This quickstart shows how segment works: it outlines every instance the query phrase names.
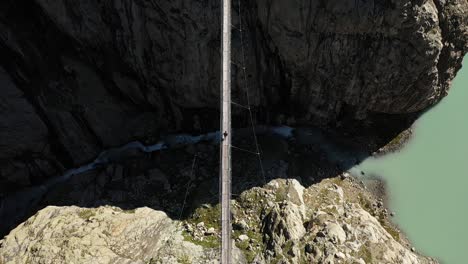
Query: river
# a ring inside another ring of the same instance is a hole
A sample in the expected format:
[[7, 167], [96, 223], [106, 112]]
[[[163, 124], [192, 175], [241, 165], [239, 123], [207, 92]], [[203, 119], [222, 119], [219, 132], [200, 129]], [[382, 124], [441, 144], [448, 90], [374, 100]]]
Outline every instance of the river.
[[358, 166], [359, 170], [365, 171], [367, 175], [372, 174], [381, 176], [386, 182], [388, 187], [390, 208], [396, 213], [395, 221], [405, 233], [419, 251], [433, 257], [446, 264], [459, 264], [468, 263], [468, 138], [468, 57], [463, 60], [464, 67], [459, 72], [447, 97], [425, 114], [414, 124], [414, 136], [401, 151], [381, 158], [369, 158]]

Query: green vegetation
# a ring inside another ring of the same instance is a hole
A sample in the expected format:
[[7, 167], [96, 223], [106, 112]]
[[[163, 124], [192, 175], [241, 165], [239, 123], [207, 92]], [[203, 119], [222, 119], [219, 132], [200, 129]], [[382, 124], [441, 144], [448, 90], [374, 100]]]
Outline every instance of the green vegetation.
[[282, 251], [288, 254], [290, 254], [290, 252], [292, 249], [294, 244], [292, 240], [290, 240], [285, 243], [287, 244], [284, 244], [282, 249], [284, 250]]
[[[221, 210], [219, 203], [218, 205], [214, 206], [205, 207], [197, 208], [190, 218], [185, 221], [194, 226], [201, 222], [203, 222], [206, 228], [212, 228], [219, 229], [219, 222]], [[183, 231], [184, 240], [203, 247], [206, 248], [215, 248], [219, 247], [220, 240], [218, 236], [204, 236], [202, 240], [195, 239], [189, 232]]]
[[277, 189], [276, 193], [276, 197], [275, 202], [282, 202], [286, 200], [287, 200], [288, 196], [287, 198], [287, 189], [286, 191], [285, 187], [281, 186]]
[[358, 201], [362, 208], [368, 212], [372, 215], [374, 215], [370, 201], [361, 194], [363, 193], [359, 193], [358, 196]]
[[[326, 188], [321, 189], [319, 195], [318, 193], [317, 197], [319, 200], [320, 201], [319, 204], [331, 204], [330, 202], [331, 195], [332, 195], [330, 190], [329, 189], [325, 187]], [[333, 203], [336, 204], [338, 204], [339, 200], [338, 196], [333, 199]]]
[[[251, 191], [242, 193], [238, 200], [238, 204], [241, 210], [234, 210], [234, 218], [240, 220], [244, 220], [249, 226], [248, 230], [235, 230], [233, 234], [234, 239], [238, 238], [241, 234], [247, 235], [250, 239], [243, 241], [236, 241], [236, 245], [243, 253], [249, 263], [253, 262], [256, 256], [263, 251], [264, 247], [262, 235], [259, 231], [261, 225], [260, 221], [261, 215], [269, 214], [265, 211], [264, 204], [264, 200], [267, 199], [259, 189], [255, 188]], [[283, 201], [287, 198], [286, 189], [283, 188], [276, 193], [276, 201]]]
[[207, 228], [213, 227], [214, 228], [219, 228], [219, 221], [221, 213], [221, 208], [219, 204], [213, 207], [207, 207], [197, 208], [195, 212], [193, 214], [188, 220], [186, 221], [195, 225], [198, 223], [203, 222]]
[[[242, 232], [237, 230], [233, 233], [234, 238], [238, 238], [241, 234], [246, 234], [249, 238], [249, 240], [241, 241], [237, 241], [236, 243], [236, 247], [237, 247], [243, 252], [245, 257], [246, 257], [248, 263], [251, 263], [257, 255], [263, 251], [264, 246], [262, 242], [262, 238], [261, 234], [250, 230], [246, 232]], [[249, 245], [251, 246], [249, 249]]]
[[196, 240], [192, 235], [185, 231], [184, 230], [182, 234], [183, 236], [185, 241], [201, 246], [204, 248], [219, 248], [220, 242], [218, 236], [207, 236], [203, 237], [203, 240]]
[[400, 232], [390, 224], [389, 225], [386, 221], [379, 219], [379, 221], [384, 229], [397, 241], [400, 242]]
[[338, 215], [339, 213], [336, 207], [334, 206], [330, 207], [328, 207], [322, 208], [322, 210], [330, 215]]
[[[259, 189], [255, 188], [250, 191], [242, 193], [238, 200], [238, 206], [244, 210], [239, 210], [240, 213], [247, 210], [251, 211], [248, 214], [260, 217], [262, 215], [268, 214], [263, 204], [266, 199], [259, 191]], [[278, 195], [278, 191], [276, 194], [276, 200], [280, 201], [284, 201], [286, 198], [286, 191], [284, 190], [283, 194]], [[238, 215], [237, 216], [238, 219], [245, 219], [245, 217]]]
[[386, 146], [387, 147], [392, 148], [396, 148], [400, 147], [403, 143], [405, 143], [407, 133], [408, 133], [407, 131], [403, 131], [390, 141]]
[[134, 214], [136, 210], [137, 209], [130, 209], [128, 210], [121, 210], [125, 213], [130, 214]]
[[91, 209], [84, 209], [80, 211], [79, 210], [78, 215], [79, 217], [85, 220], [87, 220], [92, 217], [96, 215], [95, 210]]
[[372, 255], [367, 246], [362, 246], [359, 251], [358, 254], [358, 258], [362, 258], [365, 262], [366, 263], [373, 263], [373, 260]]

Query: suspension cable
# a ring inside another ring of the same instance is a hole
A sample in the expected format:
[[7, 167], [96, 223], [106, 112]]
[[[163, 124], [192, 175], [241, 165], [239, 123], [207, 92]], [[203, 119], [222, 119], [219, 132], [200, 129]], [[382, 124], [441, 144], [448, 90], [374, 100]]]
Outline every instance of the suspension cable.
[[243, 75], [243, 82], [246, 95], [247, 109], [252, 129], [253, 136], [256, 150], [256, 154], [258, 154], [258, 158], [264, 184], [266, 184], [266, 178], [263, 165], [262, 156], [259, 145], [256, 131], [254, 121], [253, 114], [251, 108], [249, 91], [247, 78], [246, 67], [246, 58], [244, 44], [243, 30], [242, 15], [241, 0], [238, 0], [239, 27], [239, 31], [241, 46], [242, 62], [241, 60], [242, 67], [241, 67]]
[[197, 152], [194, 156], [192, 163], [190, 174], [190, 179], [186, 186], [187, 186], [183, 202], [179, 215], [179, 219], [181, 219], [185, 206], [189, 191], [192, 186], [192, 180], [196, 163], [198, 155], [197, 155], [198, 153]]

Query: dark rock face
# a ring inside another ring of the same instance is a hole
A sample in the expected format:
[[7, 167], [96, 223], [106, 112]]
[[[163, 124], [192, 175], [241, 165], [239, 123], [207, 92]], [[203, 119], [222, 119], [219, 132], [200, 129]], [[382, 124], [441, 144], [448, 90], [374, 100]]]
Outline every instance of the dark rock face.
[[[94, 159], [101, 149], [138, 139], [153, 143], [163, 132], [215, 130], [218, 122], [219, 74], [219, 1], [142, 1], [6, 0], [0, 3], [0, 81], [2, 96], [0, 103], [0, 187], [26, 185], [64, 169]], [[463, 0], [393, 1], [303, 1], [258, 0], [242, 2], [242, 22], [248, 83], [243, 82], [240, 68], [235, 66], [233, 96], [237, 103], [246, 104], [246, 86], [250, 103], [254, 105], [259, 121], [339, 127], [344, 116], [370, 123], [375, 113], [406, 115], [423, 110], [437, 102], [446, 94], [468, 48], [467, 2]], [[240, 35], [234, 32], [234, 61], [242, 62]], [[235, 27], [240, 28], [239, 15], [235, 13]], [[239, 111], [234, 114], [239, 121], [244, 115]]]
[[46, 126], [35, 112], [32, 106], [28, 103], [23, 94], [14, 84], [3, 68], [0, 68], [0, 82], [2, 85], [2, 100], [0, 116], [0, 120], [2, 120], [0, 134], [0, 158], [6, 158], [20, 155], [26, 151], [38, 151], [44, 147], [40, 145], [46, 140], [48, 130]]
[[[0, 102], [0, 160], [6, 160], [1, 163], [2, 169], [2, 177], [8, 181], [15, 182], [21, 185], [27, 186], [31, 184], [29, 177], [28, 162], [20, 162], [13, 160], [7, 160], [13, 157], [18, 157], [24, 155], [24, 153], [41, 152], [47, 147], [47, 135], [48, 131], [47, 127], [36, 113], [33, 108], [24, 97], [23, 93], [18, 89], [4, 70], [0, 66], [0, 80], [2, 92], [2, 98]], [[26, 160], [31, 157], [24, 157]]]
[[[296, 1], [292, 2], [276, 1], [259, 1], [259, 18], [265, 31], [272, 40], [269, 44], [274, 45], [291, 76], [291, 100], [299, 105], [310, 115], [321, 114], [327, 119], [339, 113], [344, 104], [355, 106], [363, 114], [368, 111], [391, 113], [407, 113], [421, 110], [436, 101], [447, 88], [439, 83], [439, 70], [437, 66], [440, 53], [443, 48], [442, 30], [439, 26], [439, 13], [433, 1], [427, 1], [417, 4], [404, 1], [365, 1], [357, 4], [351, 1]], [[440, 82], [445, 85], [446, 79]]]

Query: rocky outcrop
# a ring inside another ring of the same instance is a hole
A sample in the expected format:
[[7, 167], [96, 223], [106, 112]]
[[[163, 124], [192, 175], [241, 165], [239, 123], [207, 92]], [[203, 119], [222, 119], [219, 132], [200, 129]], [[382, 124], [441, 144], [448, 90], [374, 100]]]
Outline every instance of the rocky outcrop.
[[[335, 177], [305, 189], [295, 180], [275, 180], [261, 188], [254, 188], [243, 193], [234, 203], [234, 233], [235, 245], [233, 255], [234, 263], [402, 263], [415, 264], [437, 263], [433, 259], [420, 257], [388, 219], [388, 212], [353, 178], [340, 179]], [[202, 205], [190, 217], [182, 222], [171, 220], [165, 213], [148, 208], [139, 208], [135, 210], [123, 210], [116, 207], [80, 208], [75, 206], [65, 207], [47, 207], [17, 227], [4, 239], [0, 241], [0, 263], [166, 263], [219, 263], [219, 206]]]
[[[13, 190], [74, 166], [93, 160], [103, 148], [114, 147], [137, 139], [154, 143], [162, 134], [171, 131], [199, 132], [217, 129], [219, 72], [219, 2], [190, 1], [92, 1], [4, 0], [0, 5], [1, 87], [9, 93], [1, 102], [0, 185], [7, 190]], [[375, 122], [374, 113], [406, 114], [422, 110], [438, 101], [445, 95], [467, 49], [467, 4], [465, 0], [444, 1], [438, 0], [404, 1], [302, 1], [241, 1], [243, 12], [235, 15], [235, 28], [239, 28], [242, 20], [248, 82], [243, 84], [239, 67], [234, 68], [233, 99], [246, 105], [245, 86], [249, 89], [249, 98], [259, 121], [270, 123], [310, 124], [335, 127], [346, 124], [346, 120], [364, 120], [363, 125]], [[237, 30], [234, 35], [234, 59], [238, 65], [241, 60], [240, 37]], [[243, 120], [241, 111], [234, 111], [235, 120]]]
[[[185, 241], [180, 233], [180, 227], [163, 213], [147, 208], [141, 208], [129, 211], [123, 211], [118, 208], [107, 207], [93, 208], [63, 207], [48, 207], [18, 227], [17, 232], [3, 241], [0, 262], [5, 263], [138, 263], [144, 264], [169, 263], [210, 263], [204, 260], [211, 259], [216, 252], [204, 249], [200, 246]], [[192, 258], [197, 261], [191, 262]]]
[[[238, 247], [247, 250], [254, 248], [255, 255], [253, 263], [411, 263], [437, 263], [436, 261], [419, 255], [412, 250], [405, 238], [389, 220], [389, 215], [385, 208], [378, 202], [357, 182], [351, 178], [346, 178], [342, 180], [335, 178], [312, 186], [304, 190], [295, 180], [281, 180], [273, 181], [265, 187], [245, 192], [241, 197], [234, 217], [238, 222], [247, 219], [248, 230], [239, 230], [252, 235], [260, 230], [259, 235], [264, 239], [259, 242], [251, 239], [252, 245], [259, 243], [263, 246], [257, 247], [238, 243]], [[294, 194], [303, 192], [303, 195], [299, 201]]]

